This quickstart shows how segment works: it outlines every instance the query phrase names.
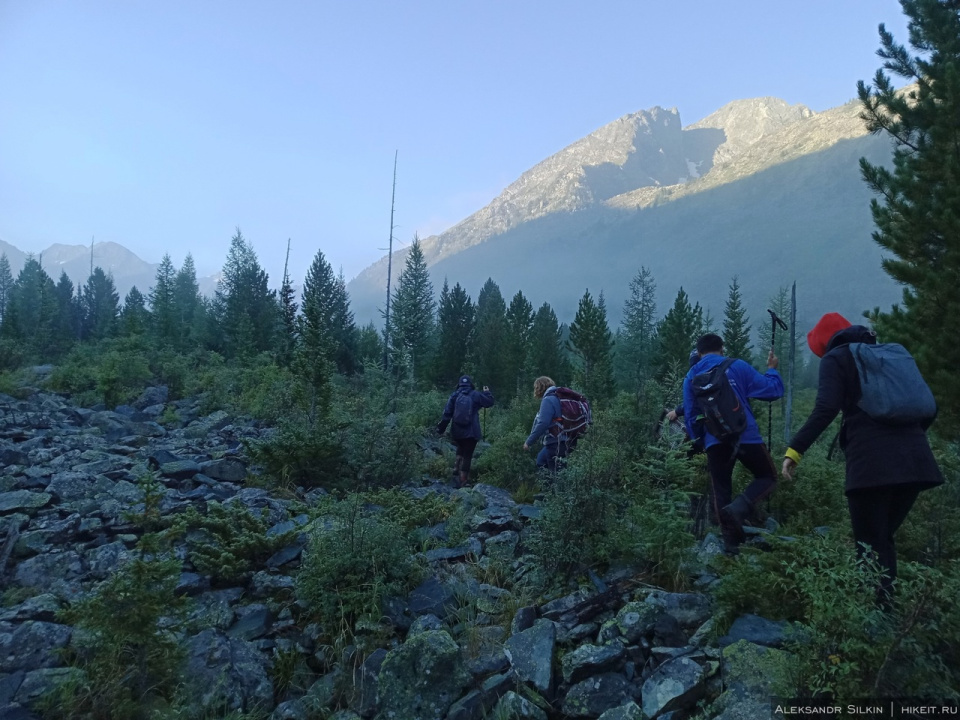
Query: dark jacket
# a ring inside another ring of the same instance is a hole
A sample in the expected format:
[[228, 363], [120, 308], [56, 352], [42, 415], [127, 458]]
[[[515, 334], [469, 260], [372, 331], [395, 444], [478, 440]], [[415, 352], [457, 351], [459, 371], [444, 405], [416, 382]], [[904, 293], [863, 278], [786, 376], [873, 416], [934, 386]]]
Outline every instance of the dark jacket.
[[[526, 441], [526, 445], [531, 446], [543, 436], [543, 445], [556, 444], [561, 441], [566, 441], [566, 436], [562, 433], [560, 420], [562, 415], [561, 402], [555, 395], [557, 387], [552, 385], [545, 392], [541, 402], [540, 408], [536, 416], [529, 436]], [[555, 427], [559, 432], [552, 432]]]
[[481, 391], [475, 390], [472, 384], [467, 385], [461, 384], [450, 396], [445, 406], [441, 422], [437, 426], [438, 432], [442, 435], [453, 416], [456, 400], [460, 394], [469, 393], [471, 397], [473, 407], [472, 422], [466, 434], [460, 431], [459, 426], [455, 425], [451, 429], [451, 438], [456, 439], [474, 438], [478, 440], [482, 439], [482, 432], [479, 417], [479, 409], [494, 406], [494, 397], [490, 391]]
[[[774, 400], [782, 397], [784, 390], [782, 380], [777, 370], [769, 368], [764, 375], [759, 373], [753, 366], [742, 360], [736, 358], [726, 371], [726, 376], [745, 409], [747, 417], [747, 425], [740, 437], [740, 444], [763, 444], [763, 439], [758, 426], [747, 401], [752, 398], [763, 400]], [[701, 373], [706, 372], [722, 362], [726, 358], [717, 354], [707, 354], [690, 369], [683, 382], [684, 416], [688, 434], [692, 438], [697, 438], [699, 429], [695, 425], [697, 417], [700, 413], [692, 388], [693, 377]], [[708, 448], [721, 442], [707, 431], [703, 430], [704, 446]]]
[[839, 441], [846, 458], [846, 491], [901, 484], [938, 485], [944, 481], [935, 461], [926, 436], [926, 427], [918, 423], [907, 425], [891, 425], [874, 421], [857, 406], [861, 393], [858, 371], [849, 344], [855, 342], [875, 344], [875, 335], [865, 326], [854, 325], [833, 334], [820, 364], [818, 391], [814, 410], [790, 443], [790, 449], [801, 455], [826, 430], [839, 413], [843, 414]]

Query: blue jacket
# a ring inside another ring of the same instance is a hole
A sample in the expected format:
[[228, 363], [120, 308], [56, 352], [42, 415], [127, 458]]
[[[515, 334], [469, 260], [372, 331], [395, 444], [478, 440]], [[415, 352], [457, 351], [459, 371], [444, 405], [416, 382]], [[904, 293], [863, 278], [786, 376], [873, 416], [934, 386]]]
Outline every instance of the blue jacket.
[[[461, 385], [450, 396], [446, 404], [441, 421], [437, 429], [442, 433], [450, 422], [453, 415], [457, 396], [463, 393], [470, 393], [473, 407], [472, 424], [469, 433], [465, 435], [460, 434], [453, 439], [473, 438], [479, 440], [483, 438], [479, 416], [479, 409], [494, 406], [494, 397], [490, 391], [479, 391], [474, 389], [473, 385]], [[453, 437], [453, 431], [450, 436]]]
[[[745, 409], [747, 417], [747, 425], [740, 437], [741, 444], [763, 444], [763, 438], [747, 401], [751, 399], [774, 400], [783, 396], [784, 388], [781, 377], [776, 369], [769, 369], [762, 375], [754, 367], [742, 360], [736, 359], [726, 371], [727, 377]], [[720, 364], [725, 358], [718, 354], [707, 354], [690, 369], [683, 383], [684, 416], [687, 429], [691, 439], [695, 436], [694, 423], [700, 411], [692, 392], [691, 384], [694, 377]], [[704, 429], [705, 447], [708, 448], [721, 442]]]
[[556, 396], [556, 386], [551, 386], [546, 390], [529, 436], [526, 441], [526, 445], [531, 446], [543, 435], [543, 445], [557, 444], [560, 440], [566, 440], [566, 437], [550, 432], [554, 427], [561, 428], [560, 420], [562, 413], [560, 400]]

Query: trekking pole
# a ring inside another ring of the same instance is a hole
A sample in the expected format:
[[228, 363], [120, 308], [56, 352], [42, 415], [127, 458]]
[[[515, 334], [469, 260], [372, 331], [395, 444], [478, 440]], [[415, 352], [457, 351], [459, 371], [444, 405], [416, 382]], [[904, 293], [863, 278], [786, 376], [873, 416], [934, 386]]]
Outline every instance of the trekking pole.
[[[789, 328], [777, 315], [771, 308], [767, 310], [771, 317], [772, 328], [771, 339], [771, 352], [774, 352], [775, 346], [775, 336], [778, 325], [785, 331]], [[772, 446], [772, 399], [768, 404], [768, 451]]]

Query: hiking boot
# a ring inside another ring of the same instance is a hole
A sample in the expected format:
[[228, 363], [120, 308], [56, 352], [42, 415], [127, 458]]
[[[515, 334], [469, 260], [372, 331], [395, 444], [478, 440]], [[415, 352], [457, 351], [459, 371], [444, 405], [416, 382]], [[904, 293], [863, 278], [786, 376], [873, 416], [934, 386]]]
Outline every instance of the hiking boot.
[[719, 513], [720, 517], [721, 525], [724, 531], [725, 540], [728, 533], [731, 539], [738, 544], [743, 542], [746, 537], [743, 527], [744, 522], [748, 518], [752, 511], [752, 505], [742, 493], [736, 497], [731, 503], [721, 508]]

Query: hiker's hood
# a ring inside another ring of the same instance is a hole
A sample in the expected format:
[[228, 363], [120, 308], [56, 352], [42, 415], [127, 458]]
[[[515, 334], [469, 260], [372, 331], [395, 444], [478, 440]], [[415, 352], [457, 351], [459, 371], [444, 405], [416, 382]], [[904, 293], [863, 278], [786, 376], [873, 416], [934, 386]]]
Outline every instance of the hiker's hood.
[[458, 388], [460, 391], [471, 390], [475, 387], [471, 377], [468, 375], [463, 375], [459, 377]]
[[876, 344], [876, 335], [873, 331], [866, 327], [861, 325], [852, 325], [835, 333], [830, 339], [827, 345], [827, 352], [843, 345], [859, 342], [859, 343]]
[[813, 328], [807, 334], [807, 345], [816, 356], [821, 357], [828, 351], [828, 346], [832, 337], [842, 330], [851, 327], [851, 323], [839, 313], [832, 312], [824, 314]]

